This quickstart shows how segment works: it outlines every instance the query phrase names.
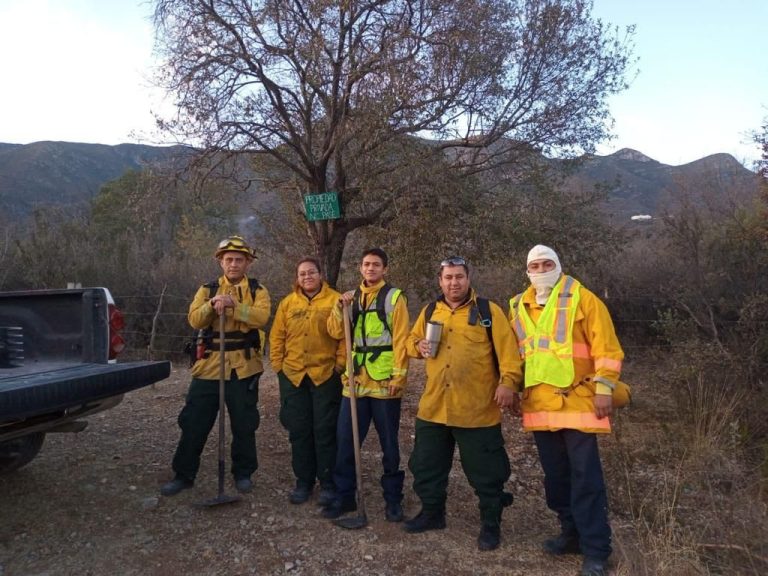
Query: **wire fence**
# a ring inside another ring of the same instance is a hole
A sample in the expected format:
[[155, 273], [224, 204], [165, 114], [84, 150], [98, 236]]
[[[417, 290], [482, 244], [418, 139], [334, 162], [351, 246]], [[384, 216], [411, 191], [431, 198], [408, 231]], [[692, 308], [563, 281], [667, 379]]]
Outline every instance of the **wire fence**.
[[[124, 356], [134, 358], [165, 359], [180, 361], [185, 358], [184, 346], [194, 339], [194, 331], [187, 322], [187, 312], [191, 296], [165, 293], [161, 294], [143, 294], [115, 295], [115, 299], [125, 318], [126, 326], [121, 333], [126, 342]], [[653, 296], [640, 296], [616, 298], [608, 302], [613, 311], [613, 320], [624, 349], [629, 355], [653, 349], [661, 350], [668, 349], [672, 346], [659, 337], [658, 301]], [[627, 306], [648, 313], [647, 317], [623, 317], [621, 310]], [[722, 319], [717, 322], [723, 326], [736, 326], [740, 321], [736, 319]], [[413, 320], [421, 309], [421, 303], [410, 302]], [[756, 319], [755, 324], [768, 326], [768, 321]], [[273, 308], [277, 307], [277, 301], [273, 301]]]

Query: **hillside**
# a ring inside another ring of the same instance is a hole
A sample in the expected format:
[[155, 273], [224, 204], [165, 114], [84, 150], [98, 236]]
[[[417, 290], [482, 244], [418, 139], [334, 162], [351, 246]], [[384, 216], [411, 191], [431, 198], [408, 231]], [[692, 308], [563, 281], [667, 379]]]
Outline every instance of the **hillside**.
[[8, 217], [26, 216], [35, 206], [50, 204], [75, 204], [88, 201], [95, 195], [103, 184], [120, 176], [127, 170], [137, 170], [153, 163], [169, 161], [184, 155], [187, 149], [181, 147], [161, 147], [133, 144], [108, 145], [44, 141], [23, 145], [0, 143], [0, 201]]
[[675, 205], [685, 193], [708, 193], [724, 198], [732, 197], [741, 198], [753, 195], [758, 188], [759, 181], [755, 173], [742, 166], [733, 156], [726, 154], [716, 154], [679, 166], [666, 165], [652, 159], [637, 151], [625, 148], [607, 156], [589, 156], [568, 181], [568, 185], [575, 188], [591, 186], [601, 181], [613, 185], [607, 208], [610, 214], [620, 218], [640, 214], [656, 215], [665, 205]]
[[[188, 155], [189, 150], [182, 147], [156, 147], [136, 144], [106, 145], [59, 142], [38, 142], [26, 145], [0, 143], [0, 202], [9, 216], [17, 217], [29, 214], [35, 206], [50, 204], [75, 204], [89, 201], [105, 183], [122, 175], [125, 171], [141, 169], [152, 163], [173, 161]], [[743, 197], [754, 193], [758, 180], [755, 174], [741, 165], [729, 154], [717, 154], [680, 166], [665, 165], [631, 149], [623, 149], [609, 156], [588, 156], [566, 183], [568, 189], [590, 188], [600, 182], [614, 184], [606, 208], [613, 217], [623, 221], [636, 214], [656, 215], [667, 202], [675, 202], [686, 190], [700, 192], [704, 190], [720, 197]]]

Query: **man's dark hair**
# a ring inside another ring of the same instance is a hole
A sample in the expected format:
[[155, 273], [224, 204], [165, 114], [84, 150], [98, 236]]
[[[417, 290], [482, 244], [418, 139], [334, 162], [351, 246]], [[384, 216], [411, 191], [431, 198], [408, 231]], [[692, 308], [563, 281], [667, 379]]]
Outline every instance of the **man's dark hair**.
[[463, 257], [457, 256], [451, 256], [441, 261], [438, 276], [442, 278], [442, 271], [444, 267], [449, 266], [455, 267], [459, 266], [463, 267], [466, 274], [469, 278], [469, 269], [467, 261]]
[[361, 256], [361, 260], [369, 255], [373, 255], [379, 257], [382, 261], [384, 267], [386, 268], [388, 265], [388, 257], [386, 253], [381, 248], [375, 247], [376, 248], [371, 248], [364, 250]]

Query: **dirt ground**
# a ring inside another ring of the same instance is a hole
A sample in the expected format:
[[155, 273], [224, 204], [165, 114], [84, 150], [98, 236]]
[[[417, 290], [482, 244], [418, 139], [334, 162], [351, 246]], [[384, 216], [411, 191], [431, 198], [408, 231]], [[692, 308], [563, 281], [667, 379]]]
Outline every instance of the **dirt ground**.
[[[131, 393], [115, 409], [92, 416], [88, 428], [79, 434], [49, 434], [39, 457], [19, 472], [0, 478], [0, 576], [107, 575], [278, 575], [524, 575], [568, 576], [579, 573], [580, 557], [549, 558], [539, 551], [540, 541], [556, 530], [556, 520], [544, 505], [542, 478], [532, 438], [520, 431], [519, 421], [506, 417], [504, 432], [513, 470], [507, 489], [515, 494], [515, 503], [505, 511], [500, 549], [481, 553], [475, 545], [480, 523], [476, 497], [467, 483], [457, 458], [451, 475], [446, 530], [411, 535], [384, 519], [383, 502], [379, 487], [380, 451], [373, 427], [363, 447], [365, 504], [370, 525], [361, 530], [347, 531], [322, 518], [314, 500], [296, 507], [286, 500], [293, 483], [287, 434], [278, 421], [278, 389], [275, 375], [268, 370], [261, 381], [260, 408], [263, 421], [257, 433], [260, 467], [254, 477], [256, 489], [237, 504], [200, 509], [194, 504], [217, 495], [216, 426], [209, 440], [195, 487], [172, 498], [159, 497], [159, 485], [171, 478], [170, 461], [179, 435], [176, 421], [189, 381], [188, 370], [176, 368], [168, 380]], [[404, 470], [413, 444], [413, 424], [424, 372], [420, 362], [414, 362], [404, 405], [400, 437]], [[411, 489], [412, 479], [406, 471], [405, 517], [418, 513], [419, 503]], [[621, 523], [614, 517], [615, 544], [621, 544]], [[228, 473], [226, 493], [235, 493]], [[615, 574], [626, 574], [615, 558]]]

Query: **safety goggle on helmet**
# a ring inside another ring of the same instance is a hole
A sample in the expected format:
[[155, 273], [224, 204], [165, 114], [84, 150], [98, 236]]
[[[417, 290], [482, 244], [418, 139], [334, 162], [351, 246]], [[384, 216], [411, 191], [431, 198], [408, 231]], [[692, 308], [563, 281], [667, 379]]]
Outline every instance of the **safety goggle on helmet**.
[[242, 252], [252, 259], [256, 258], [254, 250], [251, 249], [243, 238], [239, 236], [231, 236], [221, 241], [218, 245], [215, 255], [217, 259], [227, 252]]

